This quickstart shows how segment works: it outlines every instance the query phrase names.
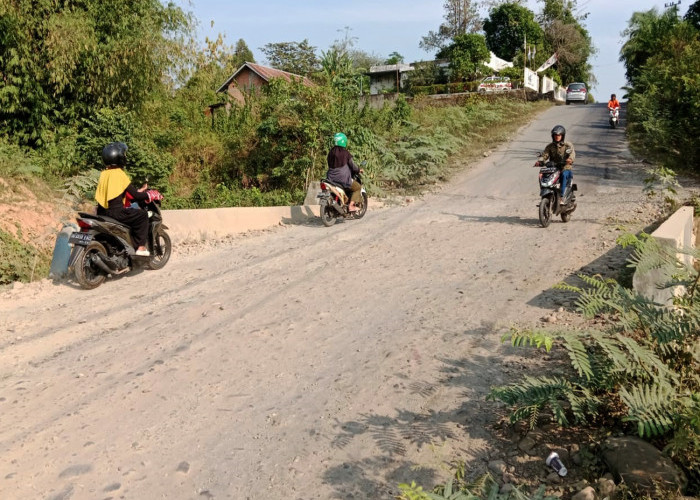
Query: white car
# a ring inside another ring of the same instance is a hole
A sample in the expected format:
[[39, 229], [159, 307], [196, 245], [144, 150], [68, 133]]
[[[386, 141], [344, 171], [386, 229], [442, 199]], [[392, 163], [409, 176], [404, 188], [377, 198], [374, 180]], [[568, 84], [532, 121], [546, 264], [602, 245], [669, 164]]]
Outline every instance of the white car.
[[588, 103], [587, 89], [585, 83], [575, 82], [576, 83], [571, 83], [567, 86], [566, 95], [566, 104], [568, 105], [572, 102], [582, 102], [587, 105]]
[[509, 77], [489, 76], [482, 80], [478, 87], [478, 92], [482, 93], [491, 92], [496, 92], [509, 91], [513, 88]]

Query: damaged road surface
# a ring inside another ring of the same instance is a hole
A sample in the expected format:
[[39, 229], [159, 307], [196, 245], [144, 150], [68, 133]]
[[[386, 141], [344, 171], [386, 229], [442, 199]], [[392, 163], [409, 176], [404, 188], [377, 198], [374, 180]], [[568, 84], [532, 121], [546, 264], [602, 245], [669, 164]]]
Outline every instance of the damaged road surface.
[[[320, 223], [285, 227], [211, 244], [174, 247], [172, 260], [164, 270], [136, 272], [110, 280], [93, 292], [46, 280], [0, 292], [0, 499], [190, 498], [275, 499], [391, 499], [399, 483], [414, 480], [428, 488], [446, 479], [449, 460], [465, 460], [471, 472], [483, 471], [494, 444], [488, 427], [494, 422], [496, 405], [484, 399], [492, 385], [510, 383], [522, 372], [508, 368], [519, 354], [499, 341], [512, 324], [530, 325], [564, 306], [550, 288], [585, 266], [610, 264], [617, 224], [638, 225], [645, 205], [640, 174], [627, 155], [623, 131], [606, 129], [602, 106], [551, 107], [512, 140], [435, 192], [407, 205], [369, 211], [363, 220], [324, 228]], [[536, 154], [547, 144], [551, 127], [562, 122], [577, 149], [578, 208], [568, 224], [555, 219], [547, 230], [539, 226]]]

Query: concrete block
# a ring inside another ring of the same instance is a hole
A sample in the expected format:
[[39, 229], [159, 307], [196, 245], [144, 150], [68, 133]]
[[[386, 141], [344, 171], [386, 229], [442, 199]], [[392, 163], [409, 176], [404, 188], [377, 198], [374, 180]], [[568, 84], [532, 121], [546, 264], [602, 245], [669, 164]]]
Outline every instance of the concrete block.
[[319, 205], [319, 200], [317, 197], [318, 193], [321, 191], [320, 186], [320, 181], [311, 181], [307, 190], [307, 193], [304, 202], [304, 206]]
[[[693, 207], [682, 207], [673, 214], [650, 235], [660, 243], [677, 250], [684, 248], [694, 248], [695, 239], [693, 232]], [[678, 287], [663, 289], [657, 287], [663, 283], [662, 273], [658, 270], [652, 270], [646, 273], [635, 272], [633, 279], [633, 287], [636, 292], [660, 304], [671, 305], [673, 297], [683, 293], [683, 287]], [[689, 266], [693, 264], [693, 258], [689, 255], [678, 253], [677, 256], [680, 261]]]
[[319, 206], [280, 206], [276, 207], [240, 207], [205, 209], [163, 210], [163, 220], [168, 229], [173, 244], [191, 241], [200, 241], [208, 239], [218, 239], [252, 230], [266, 229], [281, 224], [297, 224], [306, 222], [319, 216]]

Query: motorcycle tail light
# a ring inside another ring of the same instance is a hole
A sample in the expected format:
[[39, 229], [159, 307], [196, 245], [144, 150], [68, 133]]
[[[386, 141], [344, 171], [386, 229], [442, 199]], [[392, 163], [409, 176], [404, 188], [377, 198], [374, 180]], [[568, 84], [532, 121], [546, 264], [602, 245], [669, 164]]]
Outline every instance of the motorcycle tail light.
[[326, 184], [323, 182], [321, 182], [320, 185], [321, 190], [324, 190], [324, 192], [327, 188]]
[[78, 226], [83, 230], [87, 230], [91, 228], [93, 226], [92, 225], [91, 221], [82, 219], [77, 219]]

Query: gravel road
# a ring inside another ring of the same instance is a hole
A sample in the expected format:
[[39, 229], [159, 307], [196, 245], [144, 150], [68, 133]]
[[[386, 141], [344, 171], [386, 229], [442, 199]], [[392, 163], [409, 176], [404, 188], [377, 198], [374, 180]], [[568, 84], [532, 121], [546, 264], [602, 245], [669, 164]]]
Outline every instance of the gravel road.
[[[500, 343], [500, 337], [513, 324], [533, 324], [565, 305], [550, 287], [578, 272], [616, 264], [614, 244], [618, 223], [635, 230], [648, 221], [649, 204], [642, 195], [641, 168], [628, 156], [623, 129], [609, 130], [605, 105], [555, 106], [542, 114], [510, 141], [436, 191], [405, 205], [369, 211], [364, 219], [323, 227], [320, 222], [279, 228], [212, 244], [178, 248], [163, 271], [133, 272], [89, 292], [48, 280], [0, 292], [0, 499], [220, 499], [391, 499], [399, 483], [414, 480], [428, 487], [447, 478], [446, 462], [462, 458], [471, 472], [482, 470], [494, 444], [489, 430], [495, 404], [483, 400], [492, 385], [510, 382], [517, 353]], [[555, 123], [563, 123], [578, 152], [575, 174], [579, 205], [569, 224], [556, 220], [546, 229], [539, 227], [537, 170], [531, 167]]]

